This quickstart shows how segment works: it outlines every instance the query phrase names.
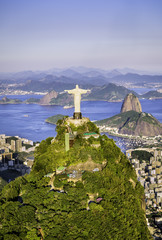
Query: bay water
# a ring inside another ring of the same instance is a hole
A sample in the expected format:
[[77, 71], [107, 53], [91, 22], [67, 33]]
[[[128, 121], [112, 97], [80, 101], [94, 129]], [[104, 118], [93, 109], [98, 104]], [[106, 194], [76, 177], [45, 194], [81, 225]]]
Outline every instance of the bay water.
[[[48, 106], [44, 106], [36, 104], [0, 104], [0, 134], [5, 134], [9, 136], [19, 136], [31, 140], [35, 141], [40, 141], [47, 138], [56, 136], [55, 125], [49, 124], [44, 121], [49, 117], [57, 114], [61, 114], [65, 115], [72, 116], [75, 108], [65, 109], [61, 106], [52, 105]], [[81, 112], [84, 117], [88, 117], [91, 121], [104, 119], [120, 113], [122, 102], [93, 101], [81, 101]], [[150, 100], [143, 99], [140, 100], [142, 107], [143, 112], [151, 113], [155, 117], [162, 123], [162, 99]], [[18, 96], [6, 96], [12, 98], [17, 98], [23, 100], [33, 97], [41, 98], [43, 96], [35, 95], [22, 95]]]

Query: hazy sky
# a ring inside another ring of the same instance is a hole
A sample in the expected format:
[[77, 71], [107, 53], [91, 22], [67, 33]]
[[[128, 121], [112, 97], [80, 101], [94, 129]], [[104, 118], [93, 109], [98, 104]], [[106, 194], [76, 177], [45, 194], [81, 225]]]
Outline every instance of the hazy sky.
[[42, 70], [58, 67], [83, 66], [107, 69], [130, 67], [137, 69], [153, 71], [162, 71], [162, 0], [0, 0], [0, 71]]

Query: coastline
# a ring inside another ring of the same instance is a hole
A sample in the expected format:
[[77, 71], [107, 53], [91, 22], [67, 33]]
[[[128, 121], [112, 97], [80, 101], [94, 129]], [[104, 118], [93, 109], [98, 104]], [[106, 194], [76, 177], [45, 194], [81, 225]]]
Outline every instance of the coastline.
[[57, 125], [56, 124], [46, 119], [45, 122], [53, 125]]
[[[136, 136], [125, 134], [114, 133], [108, 130], [100, 130], [100, 132], [105, 132], [112, 136], [120, 137], [124, 138], [135, 139], [152, 139], [150, 140], [157, 138], [162, 138], [162, 135], [154, 136], [150, 137], [146, 136], [139, 137], [141, 136]], [[99, 129], [100, 129], [100, 128], [98, 125]]]
[[[64, 109], [69, 109], [75, 107], [73, 106], [68, 106], [61, 104], [55, 104], [57, 103], [53, 104], [39, 104], [39, 102], [29, 102], [23, 101], [21, 102], [0, 102], [1, 105], [10, 104], [18, 104], [16, 105], [21, 104], [38, 104], [44, 106], [42, 105], [48, 106], [52, 106], [54, 105], [59, 106], [63, 106]], [[95, 100], [83, 100], [81, 101], [86, 101], [93, 102], [97, 101], [101, 102], [99, 101], [103, 102], [101, 101], [112, 103], [116, 103], [124, 101], [122, 100], [116, 100], [112, 101], [108, 100], [99, 100], [95, 99], [97, 100], [93, 99]], [[148, 98], [143, 98], [141, 99], [152, 100], [150, 101], [157, 100], [161, 100], [162, 98], [152, 98], [146, 99]], [[30, 94], [26, 94], [24, 95], [28, 95]], [[0, 95], [0, 96], [4, 96], [2, 95]], [[37, 95], [39, 95], [38, 93]]]
[[[47, 94], [47, 92], [43, 92], [23, 91], [15, 90], [17, 91], [8, 91], [0, 92], [0, 98], [2, 97], [9, 96], [20, 96], [27, 95], [25, 96], [32, 95], [43, 96]], [[24, 101], [20, 102], [14, 102], [19, 99], [14, 98], [12, 99], [8, 99], [12, 101], [4, 102], [1, 100], [0, 100], [0, 104], [39, 104], [39, 102], [31, 101], [32, 102], [27, 102], [28, 99]], [[123, 101], [123, 99], [118, 99], [114, 100], [112, 99], [108, 100], [104, 99], [94, 99], [96, 98], [91, 99], [83, 98], [82, 101], [87, 101], [92, 102], [97, 101], [101, 102], [118, 103]], [[43, 105], [47, 105], [51, 106], [53, 105], [62, 106], [66, 109], [74, 107], [71, 105], [69, 106], [65, 103], [59, 103], [55, 104], [49, 103], [47, 104], [40, 104]], [[144, 98], [141, 96], [140, 100], [146, 99], [147, 100], [153, 101], [154, 100], [161, 100], [162, 98], [162, 97], [155, 97], [153, 96], [148, 98]]]

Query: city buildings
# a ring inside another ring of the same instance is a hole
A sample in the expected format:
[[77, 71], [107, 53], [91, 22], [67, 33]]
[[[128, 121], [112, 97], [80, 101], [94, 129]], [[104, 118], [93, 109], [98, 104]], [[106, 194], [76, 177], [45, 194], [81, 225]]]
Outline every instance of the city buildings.
[[[34, 160], [33, 153], [34, 151], [36, 146], [38, 146], [38, 144], [34, 145], [33, 141], [23, 138], [18, 137], [20, 136], [6, 136], [5, 134], [1, 134], [0, 137], [0, 171], [4, 171], [10, 169], [16, 170], [22, 173], [22, 174], [29, 173], [31, 169]], [[21, 153], [22, 157], [17, 156]]]
[[[126, 154], [131, 163], [135, 169], [138, 179], [143, 187], [144, 187], [145, 196], [146, 210], [146, 218], [148, 225], [148, 227], [153, 237], [158, 240], [161, 239], [162, 235], [161, 231], [162, 227], [162, 218], [160, 217], [162, 212], [162, 150], [158, 148], [138, 148], [136, 149], [130, 149], [126, 151]], [[152, 158], [151, 156], [150, 159], [141, 160], [132, 157], [132, 152], [135, 151], [146, 151], [152, 154]]]

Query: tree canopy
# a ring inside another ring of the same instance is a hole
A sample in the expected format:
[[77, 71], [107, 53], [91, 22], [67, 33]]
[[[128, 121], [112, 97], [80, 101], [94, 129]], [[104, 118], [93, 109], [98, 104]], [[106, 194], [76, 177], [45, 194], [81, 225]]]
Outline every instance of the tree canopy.
[[[142, 208], [142, 203], [144, 194], [144, 190], [138, 181], [134, 170], [126, 157], [115, 144], [113, 140], [104, 135], [100, 136], [95, 140], [92, 136], [89, 140], [84, 139], [83, 134], [85, 127], [74, 129], [78, 131], [78, 135], [75, 139], [73, 146], [66, 153], [64, 143], [64, 134], [68, 130], [62, 119], [57, 126], [58, 134], [54, 141], [50, 138], [42, 141], [36, 150], [34, 164], [30, 174], [18, 178], [6, 185], [2, 190], [0, 196], [0, 240], [12, 239], [21, 240], [34, 240], [43, 239], [47, 240], [60, 239], [78, 239], [114, 239], [119, 240], [124, 239], [143, 240], [152, 239], [146, 225], [145, 213]], [[102, 168], [95, 170], [88, 170], [81, 171], [78, 164], [88, 166], [89, 162], [94, 162], [94, 164], [99, 164]], [[98, 130], [91, 122], [88, 127], [89, 131]], [[57, 173], [57, 169], [62, 165], [65, 169], [62, 173]], [[93, 146], [93, 142], [98, 143], [98, 147]], [[97, 201], [98, 197], [101, 200]], [[89, 158], [91, 161], [87, 162]]]

